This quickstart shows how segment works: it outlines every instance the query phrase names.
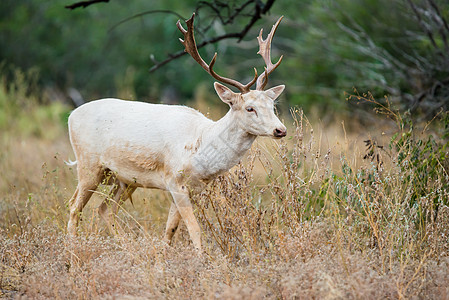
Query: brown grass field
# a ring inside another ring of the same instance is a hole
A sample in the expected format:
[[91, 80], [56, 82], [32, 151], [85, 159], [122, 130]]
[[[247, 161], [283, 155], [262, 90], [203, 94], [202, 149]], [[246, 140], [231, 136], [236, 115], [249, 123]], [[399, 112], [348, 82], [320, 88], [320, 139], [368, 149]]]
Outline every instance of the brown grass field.
[[[135, 194], [133, 203], [126, 203], [117, 218], [126, 234], [111, 237], [96, 210], [103, 198], [108, 196], [108, 187], [100, 187], [83, 212], [79, 238], [69, 246], [66, 239], [67, 203], [76, 186], [76, 172], [64, 164], [64, 160], [73, 159], [64, 119], [68, 109], [59, 104], [37, 105], [37, 97], [28, 95], [20, 82], [14, 88], [2, 84], [0, 91], [0, 298], [13, 299], [212, 299], [449, 299], [449, 255], [448, 160], [444, 140], [432, 139], [436, 147], [426, 143], [431, 133], [438, 132], [439, 126], [412, 131], [397, 125], [404, 124], [400, 119], [369, 131], [356, 126], [347, 131], [339, 119], [335, 125], [311, 125], [301, 110], [293, 110], [292, 115], [284, 118], [289, 126], [289, 136], [280, 142], [260, 138], [242, 163], [214, 181], [199, 195], [194, 196], [195, 212], [203, 231], [204, 254], [198, 255], [192, 247], [185, 226], [176, 233], [173, 246], [164, 245], [162, 239], [170, 198], [167, 193], [140, 189]], [[368, 139], [377, 142], [367, 149], [363, 141]], [[77, 258], [71, 265], [71, 257]]]

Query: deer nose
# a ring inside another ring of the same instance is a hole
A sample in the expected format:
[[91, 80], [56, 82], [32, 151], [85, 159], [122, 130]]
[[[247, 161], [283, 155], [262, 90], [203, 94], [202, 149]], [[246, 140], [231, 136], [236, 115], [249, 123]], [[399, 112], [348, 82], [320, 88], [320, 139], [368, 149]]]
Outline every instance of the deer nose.
[[276, 128], [273, 132], [274, 137], [285, 137], [287, 134], [287, 130], [285, 129]]

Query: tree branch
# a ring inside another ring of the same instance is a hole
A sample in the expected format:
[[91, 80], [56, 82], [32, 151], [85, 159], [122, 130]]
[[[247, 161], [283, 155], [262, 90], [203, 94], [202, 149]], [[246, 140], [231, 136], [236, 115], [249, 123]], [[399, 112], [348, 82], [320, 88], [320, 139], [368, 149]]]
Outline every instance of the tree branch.
[[[246, 2], [232, 14], [226, 22], [219, 14], [218, 16], [224, 25], [231, 23], [234, 18], [240, 14], [247, 5], [251, 2], [255, 3], [255, 8], [250, 21], [247, 24], [240, 32], [229, 33], [205, 40], [196, 46], [199, 49], [209, 44], [213, 44], [225, 39], [237, 38], [239, 43], [243, 39], [252, 27], [258, 20], [262, 18], [262, 15], [266, 14], [274, 4], [275, 0], [268, 0], [265, 4], [259, 0], [252, 0]], [[170, 62], [186, 54], [187, 53], [183, 50], [175, 53], [169, 54], [167, 58], [161, 62], [155, 63], [155, 65], [149, 69], [149, 72], [153, 72]]]
[[432, 18], [433, 18], [435, 23], [437, 24], [440, 35], [443, 40], [445, 46], [446, 54], [449, 49], [449, 45], [447, 37], [446, 32], [449, 33], [449, 27], [447, 22], [443, 15], [441, 13], [436, 3], [432, 0], [428, 0], [429, 5], [431, 6], [434, 11], [432, 14]]
[[65, 6], [65, 8], [73, 10], [74, 9], [81, 7], [85, 8], [93, 4], [99, 3], [102, 2], [109, 2], [109, 0], [89, 0], [87, 1], [82, 1], [74, 3], [70, 5]]
[[134, 15], [124, 19], [120, 21], [111, 27], [108, 31], [109, 32], [113, 31], [115, 28], [124, 23], [136, 18], [141, 17], [145, 15], [157, 13], [172, 14], [179, 18], [184, 19], [186, 19], [184, 17], [177, 13], [173, 11], [169, 10], [149, 10], [151, 11], [147, 11], [140, 13]]
[[422, 29], [426, 34], [433, 47], [438, 50], [440, 50], [439, 49], [435, 40], [432, 32], [429, 28], [429, 26], [426, 26], [421, 16], [421, 14], [418, 10], [418, 9], [415, 5], [411, 0], [407, 0], [408, 3], [414, 13], [416, 18]]
[[[197, 45], [198, 50], [199, 49], [209, 44], [212, 44], [224, 39], [235, 38], [240, 38], [241, 34], [241, 32], [239, 33], [232, 33], [226, 34], [210, 39], [204, 41]], [[164, 60], [160, 62], [155, 64], [154, 66], [149, 69], [149, 72], [153, 72], [168, 63], [188, 53], [183, 50], [182, 50], [172, 54], [167, 55], [170, 56]]]

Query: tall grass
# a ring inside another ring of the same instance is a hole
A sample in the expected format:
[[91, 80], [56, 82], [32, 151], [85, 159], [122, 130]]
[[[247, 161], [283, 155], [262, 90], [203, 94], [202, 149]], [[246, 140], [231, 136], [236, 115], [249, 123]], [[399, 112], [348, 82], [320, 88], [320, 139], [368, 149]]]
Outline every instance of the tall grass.
[[[168, 247], [161, 240], [170, 198], [165, 192], [138, 190], [132, 204], [126, 203], [117, 217], [126, 234], [111, 237], [95, 211], [103, 197], [109, 197], [109, 186], [101, 187], [83, 212], [80, 237], [66, 248], [67, 202], [76, 185], [75, 172], [62, 162], [72, 156], [63, 121], [67, 109], [57, 104], [40, 105], [26, 89], [26, 82], [19, 75], [13, 88], [4, 82], [0, 88], [0, 104], [11, 112], [2, 116], [9, 121], [2, 124], [0, 164], [0, 295], [6, 297], [45, 298], [219, 298], [233, 299], [292, 298], [416, 298], [443, 299], [448, 297], [449, 258], [448, 197], [447, 114], [443, 113], [421, 128], [383, 102], [378, 101], [369, 95], [354, 94], [348, 97], [373, 103], [384, 116], [393, 120], [393, 127], [379, 129], [380, 133], [354, 140], [355, 135], [339, 126], [324, 127], [313, 126], [301, 109], [293, 109], [286, 123], [291, 123], [289, 139], [276, 141], [260, 138], [243, 161], [229, 172], [213, 181], [202, 193], [192, 196], [202, 229], [205, 253], [199, 257], [191, 245], [186, 229], [182, 226], [175, 235], [174, 246]], [[78, 257], [77, 264], [70, 265], [70, 256]], [[22, 122], [31, 122], [26, 126], [17, 126]]]

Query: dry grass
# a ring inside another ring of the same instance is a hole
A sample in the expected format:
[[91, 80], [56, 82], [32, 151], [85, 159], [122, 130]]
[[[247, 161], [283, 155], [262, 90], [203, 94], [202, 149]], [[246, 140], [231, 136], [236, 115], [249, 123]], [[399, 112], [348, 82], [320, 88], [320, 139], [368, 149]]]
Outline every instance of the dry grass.
[[[377, 160], [363, 159], [363, 144], [344, 132], [343, 127], [337, 126], [314, 130], [302, 112], [296, 110], [289, 140], [277, 142], [262, 140], [255, 145], [244, 162], [216, 180], [202, 193], [194, 197], [196, 215], [202, 225], [205, 254], [198, 256], [191, 245], [185, 227], [179, 228], [172, 247], [162, 244], [161, 239], [170, 199], [165, 192], [139, 190], [134, 198], [134, 207], [128, 202], [118, 216], [127, 234], [114, 237], [109, 236], [95, 210], [108, 188], [101, 189], [84, 210], [80, 239], [70, 242], [66, 240], [67, 202], [76, 185], [75, 172], [62, 162], [72, 155], [63, 124], [50, 115], [45, 123], [52, 135], [36, 134], [40, 130], [25, 130], [9, 127], [1, 132], [0, 179], [0, 297], [15, 298], [95, 299], [100, 298], [149, 299], [153, 298], [294, 299], [359, 299], [408, 298], [447, 299], [449, 295], [449, 237], [447, 201], [440, 200], [437, 214], [430, 222], [422, 211], [433, 212], [436, 204], [428, 199], [447, 199], [447, 175], [442, 167], [440, 176], [430, 178], [418, 202], [411, 204], [417, 182], [403, 178], [414, 175], [413, 169], [405, 169], [395, 161], [395, 151], [391, 150], [388, 155], [378, 149], [382, 165]], [[70, 266], [71, 255], [79, 259]]]

